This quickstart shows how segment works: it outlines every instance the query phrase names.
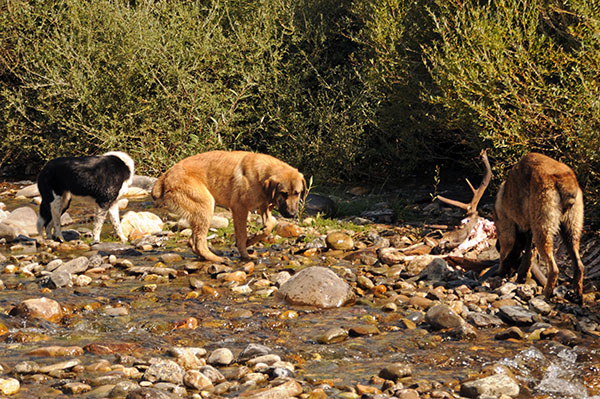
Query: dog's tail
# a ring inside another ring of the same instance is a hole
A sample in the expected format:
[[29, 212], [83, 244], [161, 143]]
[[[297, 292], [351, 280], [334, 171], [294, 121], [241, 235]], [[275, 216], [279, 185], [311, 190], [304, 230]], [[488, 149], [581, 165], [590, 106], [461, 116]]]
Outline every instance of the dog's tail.
[[152, 189], [151, 194], [152, 197], [154, 201], [158, 206], [162, 206], [163, 205], [164, 183], [164, 175], [163, 173], [156, 181]]
[[578, 195], [580, 191], [579, 187], [575, 179], [563, 179], [556, 182], [555, 186], [559, 194], [563, 213], [565, 212], [575, 204]]

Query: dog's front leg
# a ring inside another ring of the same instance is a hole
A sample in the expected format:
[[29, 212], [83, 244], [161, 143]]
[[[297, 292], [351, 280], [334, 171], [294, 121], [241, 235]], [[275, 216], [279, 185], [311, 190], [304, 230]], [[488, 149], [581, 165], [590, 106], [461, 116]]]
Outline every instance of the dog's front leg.
[[266, 240], [270, 235], [275, 225], [275, 221], [273, 220], [272, 213], [272, 205], [267, 207], [260, 210], [263, 226], [260, 232], [255, 235], [247, 242], [247, 246], [250, 246], [258, 242]]
[[237, 208], [232, 208], [232, 213], [234, 224], [234, 228], [236, 240], [236, 246], [242, 259], [250, 259], [247, 249], [248, 244], [247, 239], [247, 222], [249, 211], [248, 209], [235, 207]]
[[49, 233], [50, 229], [48, 227], [52, 226], [54, 230], [53, 236], [58, 240], [62, 242], [65, 242], [61, 229], [61, 216], [64, 203], [66, 199], [66, 193], [59, 197], [55, 197], [54, 200], [50, 203], [50, 207], [52, 218], [52, 222], [48, 226], [46, 229], [47, 236], [49, 237]]
[[128, 239], [124, 234], [121, 227], [119, 214], [118, 203], [116, 202], [108, 209], [109, 218], [114, 228], [115, 232], [120, 239], [122, 243], [127, 243]]

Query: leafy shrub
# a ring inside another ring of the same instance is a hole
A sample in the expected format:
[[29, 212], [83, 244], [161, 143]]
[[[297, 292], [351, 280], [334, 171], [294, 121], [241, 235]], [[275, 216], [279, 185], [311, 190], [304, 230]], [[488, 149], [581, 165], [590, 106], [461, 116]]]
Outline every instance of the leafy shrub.
[[[345, 164], [352, 164], [362, 142], [355, 134], [362, 124], [354, 119], [359, 112], [368, 112], [361, 103], [360, 92], [343, 60], [328, 60], [338, 55], [327, 47], [321, 55], [323, 42], [339, 36], [322, 16], [324, 12], [339, 13], [343, 6], [331, 1], [297, 3], [292, 1], [266, 0], [257, 2], [225, 1], [188, 2], [184, 1], [163, 2], [143, 1], [126, 3], [103, 0], [86, 3], [73, 0], [32, 1], [15, 4], [8, 2], [0, 16], [0, 112], [8, 139], [0, 143], [2, 153], [7, 154], [5, 161], [39, 163], [59, 155], [90, 154], [118, 148], [130, 152], [137, 161], [141, 171], [156, 174], [183, 157], [211, 149], [248, 149], [266, 151], [317, 173], [327, 174]], [[335, 68], [322, 72], [336, 62]], [[349, 99], [349, 92], [358, 95]]]

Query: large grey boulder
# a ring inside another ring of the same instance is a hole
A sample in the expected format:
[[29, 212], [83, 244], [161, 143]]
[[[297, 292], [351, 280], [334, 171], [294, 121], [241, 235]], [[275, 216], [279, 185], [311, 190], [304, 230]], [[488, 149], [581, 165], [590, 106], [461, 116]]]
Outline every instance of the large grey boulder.
[[326, 308], [339, 307], [351, 303], [355, 301], [355, 295], [349, 285], [335, 273], [329, 269], [324, 267], [313, 266], [302, 270], [292, 277], [280, 287], [277, 295], [283, 298], [293, 305], [303, 305], [316, 306], [322, 308]]

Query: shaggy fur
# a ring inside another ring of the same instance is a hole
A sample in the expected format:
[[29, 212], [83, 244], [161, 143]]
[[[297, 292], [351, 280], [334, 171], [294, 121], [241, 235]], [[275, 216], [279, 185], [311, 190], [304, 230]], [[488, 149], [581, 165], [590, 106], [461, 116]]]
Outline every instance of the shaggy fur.
[[44, 229], [49, 238], [53, 229], [53, 236], [59, 240], [63, 240], [60, 223], [60, 217], [69, 207], [72, 195], [90, 197], [94, 199], [97, 204], [93, 229], [93, 241], [100, 241], [101, 228], [108, 213], [116, 233], [123, 243], [127, 241], [121, 229], [117, 199], [127, 191], [132, 182], [134, 173], [134, 162], [126, 153], [114, 151], [98, 156], [72, 157], [64, 157], [53, 159], [46, 164], [39, 174], [37, 183], [42, 199], [40, 207], [40, 214], [37, 224], [38, 234], [43, 238]]
[[[581, 303], [584, 267], [580, 258], [579, 249], [584, 217], [584, 209], [582, 193], [574, 173], [568, 166], [544, 155], [531, 152], [512, 168], [497, 195], [495, 206], [495, 219], [500, 250], [500, 274], [507, 276], [520, 260], [518, 278], [521, 282], [526, 278], [537, 249], [542, 263], [547, 265], [547, 280], [544, 290], [545, 297], [549, 298], [552, 294], [558, 278], [558, 268], [553, 255], [553, 239], [559, 231], [573, 263], [574, 272], [572, 284], [577, 296], [576, 300]], [[526, 253], [521, 256], [523, 249]]]
[[[207, 234], [215, 205], [230, 208], [233, 218], [237, 247], [241, 258], [249, 258], [246, 247], [267, 237], [274, 226], [271, 213], [275, 206], [284, 217], [293, 217], [297, 214], [299, 201], [306, 191], [306, 185], [303, 175], [296, 169], [270, 155], [239, 151], [230, 152], [220, 151], [212, 151], [186, 158], [172, 167], [157, 180], [151, 193], [157, 205], [165, 206], [190, 222], [192, 230], [190, 244], [194, 253], [207, 260], [220, 262], [224, 260], [210, 251], [207, 244]], [[260, 211], [264, 226], [263, 231], [247, 241], [247, 220], [249, 212], [254, 210]]]

